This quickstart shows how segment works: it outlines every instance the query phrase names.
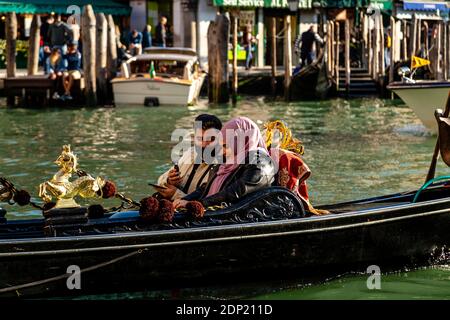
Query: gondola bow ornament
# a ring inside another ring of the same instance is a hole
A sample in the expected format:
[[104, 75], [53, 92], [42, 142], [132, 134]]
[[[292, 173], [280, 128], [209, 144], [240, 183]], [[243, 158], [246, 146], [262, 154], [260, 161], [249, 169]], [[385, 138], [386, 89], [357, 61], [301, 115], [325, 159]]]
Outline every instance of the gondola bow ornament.
[[[78, 169], [78, 160], [76, 156], [71, 150], [70, 145], [64, 145], [62, 152], [55, 162], [60, 168], [60, 169], [50, 180], [40, 184], [39, 189], [39, 197], [46, 203], [50, 203], [54, 197], [56, 200], [55, 208], [72, 208], [81, 207], [75, 202], [74, 198], [78, 196], [85, 198], [96, 198], [103, 197], [103, 193], [102, 191], [107, 184], [106, 180], [100, 177], [95, 178], [84, 172]], [[73, 181], [69, 181], [74, 173], [79, 175], [80, 177]]]

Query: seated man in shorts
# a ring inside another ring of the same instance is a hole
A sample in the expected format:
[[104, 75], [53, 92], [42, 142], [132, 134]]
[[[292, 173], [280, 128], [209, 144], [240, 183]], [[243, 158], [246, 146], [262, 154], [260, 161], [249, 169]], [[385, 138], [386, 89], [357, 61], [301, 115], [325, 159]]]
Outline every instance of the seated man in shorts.
[[68, 100], [72, 100], [71, 91], [75, 80], [81, 79], [81, 53], [79, 52], [76, 44], [74, 42], [68, 46], [67, 54], [64, 57], [66, 66], [66, 70], [63, 75], [63, 81], [65, 93], [61, 99]]

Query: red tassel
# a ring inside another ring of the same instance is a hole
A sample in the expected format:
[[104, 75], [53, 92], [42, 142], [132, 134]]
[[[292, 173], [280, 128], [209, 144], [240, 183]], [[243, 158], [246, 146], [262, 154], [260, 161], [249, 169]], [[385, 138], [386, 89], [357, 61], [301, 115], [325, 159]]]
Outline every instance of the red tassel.
[[205, 209], [201, 203], [197, 201], [191, 201], [186, 204], [186, 208], [189, 214], [191, 214], [195, 219], [199, 219], [203, 217], [205, 213]]

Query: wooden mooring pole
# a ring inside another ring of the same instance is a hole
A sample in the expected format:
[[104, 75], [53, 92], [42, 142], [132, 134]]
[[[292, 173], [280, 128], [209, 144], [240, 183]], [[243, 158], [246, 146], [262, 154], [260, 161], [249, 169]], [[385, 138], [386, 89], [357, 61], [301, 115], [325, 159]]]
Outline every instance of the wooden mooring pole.
[[275, 95], [277, 90], [277, 82], [276, 78], [277, 74], [276, 73], [277, 65], [276, 44], [276, 18], [272, 16], [271, 21], [270, 29], [271, 51], [271, 81], [272, 95]]
[[417, 16], [414, 12], [413, 19], [413, 23], [411, 28], [410, 36], [411, 50], [410, 57], [416, 54], [417, 46], [416, 48], [417, 41], [417, 37], [418, 21]]
[[16, 77], [16, 52], [17, 30], [17, 17], [15, 12], [11, 12], [6, 15], [6, 61], [7, 77]]
[[330, 48], [330, 57], [328, 58], [330, 61], [330, 73], [333, 78], [335, 77], [335, 57], [336, 53], [335, 48], [335, 23], [332, 21], [330, 21], [330, 29], [328, 32], [328, 40]]
[[108, 79], [111, 79], [115, 77], [117, 72], [117, 53], [116, 30], [114, 20], [112, 15], [108, 15], [107, 18], [108, 25], [107, 48], [107, 61]]
[[437, 27], [436, 46], [437, 55], [436, 66], [436, 77], [438, 80], [442, 80], [442, 57], [441, 53], [442, 45], [441, 46], [442, 40], [442, 23], [443, 22], [439, 21]]
[[381, 17], [378, 19], [379, 25], [378, 23], [379, 41], [379, 73], [381, 76], [381, 86], [382, 88], [384, 84], [385, 72], [385, 38], [384, 31], [383, 20]]
[[284, 41], [284, 50], [285, 56], [284, 63], [285, 67], [284, 84], [284, 97], [286, 101], [290, 101], [290, 90], [292, 78], [292, 48], [291, 41], [292, 43], [291, 30], [291, 15], [285, 16], [284, 25], [285, 32]]
[[32, 21], [30, 31], [29, 46], [28, 53], [28, 57], [27, 74], [31, 76], [32, 75], [36, 75], [38, 72], [39, 60], [40, 38], [41, 18], [39, 15], [35, 14]]
[[97, 89], [96, 84], [97, 77], [96, 76], [96, 19], [92, 5], [87, 5], [83, 7], [82, 20], [82, 25], [83, 55], [84, 61], [83, 66], [85, 86], [85, 90], [86, 106], [93, 107], [97, 105], [97, 98], [96, 93]]
[[228, 64], [228, 43], [230, 31], [230, 20], [227, 14], [217, 14], [215, 21], [210, 23], [207, 34], [208, 42], [208, 59], [209, 87], [208, 94], [210, 103], [225, 103], [229, 102], [229, 91], [228, 83], [229, 79]]
[[374, 57], [373, 38], [372, 33], [373, 35], [372, 23], [373, 19], [372, 18], [368, 18], [368, 44], [367, 48], [368, 54], [368, 72], [373, 80], [374, 78], [373, 61]]
[[101, 105], [105, 105], [108, 94], [107, 85], [107, 60], [108, 28], [108, 23], [104, 13], [98, 13], [96, 16], [96, 27], [97, 25], [96, 34], [96, 65], [97, 87], [97, 102]]
[[232, 29], [232, 35], [233, 33], [232, 42], [233, 49], [232, 72], [232, 103], [235, 104], [237, 103], [238, 85], [238, 62], [237, 58], [238, 50], [237, 45], [238, 47], [238, 22], [237, 13], [233, 12], [231, 13]]
[[340, 45], [340, 27], [339, 22], [336, 22], [335, 27], [335, 53], [336, 51], [335, 58], [335, 72], [336, 86], [336, 90], [339, 91], [339, 86], [340, 76], [339, 72], [340, 58], [340, 53], [339, 49]]
[[[402, 58], [401, 58], [403, 61], [408, 59], [408, 28], [407, 21], [403, 19], [402, 24]], [[426, 39], [428, 39], [427, 37]]]
[[349, 20], [345, 20], [345, 83], [347, 95], [349, 93], [350, 87], [350, 71], [351, 73], [350, 64], [350, 27]]
[[446, 81], [448, 77], [448, 52], [447, 31], [447, 23], [443, 22], [445, 23], [442, 23], [442, 49], [443, 47], [442, 54], [442, 76]]

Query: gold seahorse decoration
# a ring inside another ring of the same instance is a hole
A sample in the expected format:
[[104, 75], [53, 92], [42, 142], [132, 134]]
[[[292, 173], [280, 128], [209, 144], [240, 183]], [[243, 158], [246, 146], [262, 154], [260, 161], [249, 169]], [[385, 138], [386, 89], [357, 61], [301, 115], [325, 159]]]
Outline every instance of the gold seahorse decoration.
[[[75, 202], [74, 197], [79, 196], [86, 198], [96, 198], [100, 197], [101, 191], [106, 181], [100, 177], [95, 178], [78, 169], [78, 161], [76, 156], [71, 150], [71, 145], [64, 145], [61, 153], [54, 163], [58, 165], [61, 169], [50, 180], [40, 184], [39, 187], [39, 196], [46, 204], [52, 201], [53, 197], [56, 198], [56, 203], [55, 208], [68, 208], [79, 207], [79, 205]], [[70, 180], [74, 173], [79, 175], [79, 178], [72, 182]]]

